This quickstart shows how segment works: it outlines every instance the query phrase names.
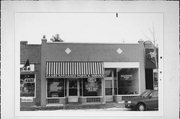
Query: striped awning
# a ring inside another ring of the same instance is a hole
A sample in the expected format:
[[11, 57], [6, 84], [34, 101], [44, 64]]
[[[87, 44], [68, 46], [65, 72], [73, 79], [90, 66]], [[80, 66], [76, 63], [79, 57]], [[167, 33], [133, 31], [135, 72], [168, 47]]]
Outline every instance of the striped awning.
[[50, 61], [46, 62], [46, 77], [65, 77], [63, 78], [70, 77], [103, 77], [104, 75], [104, 67], [103, 62], [69, 62], [53, 61]]

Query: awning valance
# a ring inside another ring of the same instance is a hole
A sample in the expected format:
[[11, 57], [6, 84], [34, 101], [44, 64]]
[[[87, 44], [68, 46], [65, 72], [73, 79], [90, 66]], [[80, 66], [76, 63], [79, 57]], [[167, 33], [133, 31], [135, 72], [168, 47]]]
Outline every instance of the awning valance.
[[69, 62], [53, 61], [50, 61], [46, 62], [46, 77], [65, 77], [63, 78], [70, 77], [103, 77], [104, 75], [104, 67], [103, 62]]

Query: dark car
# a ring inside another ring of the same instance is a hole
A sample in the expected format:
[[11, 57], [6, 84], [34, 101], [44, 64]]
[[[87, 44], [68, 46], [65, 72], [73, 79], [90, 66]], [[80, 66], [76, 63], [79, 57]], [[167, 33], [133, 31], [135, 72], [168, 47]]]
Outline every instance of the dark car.
[[125, 107], [128, 108], [135, 109], [140, 111], [144, 111], [150, 109], [158, 109], [158, 91], [156, 90], [148, 90], [144, 91], [140, 96], [129, 98], [131, 99], [125, 100]]

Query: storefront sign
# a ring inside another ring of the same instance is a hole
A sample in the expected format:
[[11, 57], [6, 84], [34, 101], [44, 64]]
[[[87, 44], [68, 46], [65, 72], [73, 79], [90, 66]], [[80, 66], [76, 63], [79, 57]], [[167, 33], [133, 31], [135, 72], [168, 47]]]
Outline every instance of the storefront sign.
[[82, 78], [94, 77], [98, 78], [97, 77], [101, 78], [99, 77], [105, 77], [102, 75], [50, 75], [50, 74], [46, 76], [50, 77], [54, 77], [67, 78], [71, 78], [75, 77]]
[[88, 83], [86, 86], [86, 90], [90, 91], [88, 92], [97, 91], [98, 90], [98, 86], [97, 83]]
[[24, 67], [24, 64], [21, 64], [20, 67], [20, 71], [23, 72], [29, 72], [32, 71], [30, 72], [34, 71], [34, 64], [30, 64], [29, 66]]
[[21, 102], [33, 102], [33, 98], [31, 97], [21, 97]]
[[88, 90], [90, 92], [99, 90], [98, 89], [98, 85], [96, 81], [96, 78], [88, 78], [87, 82], [88, 80], [88, 83], [86, 85], [86, 90]]
[[96, 78], [90, 77], [89, 79], [88, 77], [88, 82], [92, 83], [96, 82]]
[[123, 80], [131, 80], [132, 76], [133, 75], [121, 75], [121, 78], [123, 78]]

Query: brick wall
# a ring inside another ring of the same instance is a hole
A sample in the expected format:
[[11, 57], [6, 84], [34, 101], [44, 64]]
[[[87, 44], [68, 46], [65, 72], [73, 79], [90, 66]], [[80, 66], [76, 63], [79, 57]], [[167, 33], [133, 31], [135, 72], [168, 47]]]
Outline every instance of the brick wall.
[[[42, 55], [46, 60], [47, 61], [108, 61], [106, 62], [111, 61], [132, 62], [139, 62], [143, 61], [144, 64], [144, 55], [143, 57], [144, 51], [144, 47], [143, 43], [135, 44], [109, 44], [87, 43], [48, 43], [44, 42], [42, 45]], [[71, 51], [68, 55], [65, 51], [68, 47]], [[117, 49], [119, 49], [119, 47], [122, 51], [121, 55], [117, 53]]]
[[[93, 43], [49, 43], [45, 40], [42, 40], [41, 53], [42, 56], [41, 61], [41, 105], [46, 105], [46, 80], [45, 73], [46, 61], [94, 61], [113, 62], [139, 62], [140, 64], [140, 72], [141, 89], [139, 90], [143, 91], [145, 88], [145, 78], [144, 73], [145, 75], [144, 68], [144, 46], [143, 42], [139, 42], [138, 44], [113, 44]], [[119, 54], [117, 53], [117, 49], [121, 48], [122, 52], [123, 53]], [[71, 51], [68, 55], [65, 51], [68, 47]]]

